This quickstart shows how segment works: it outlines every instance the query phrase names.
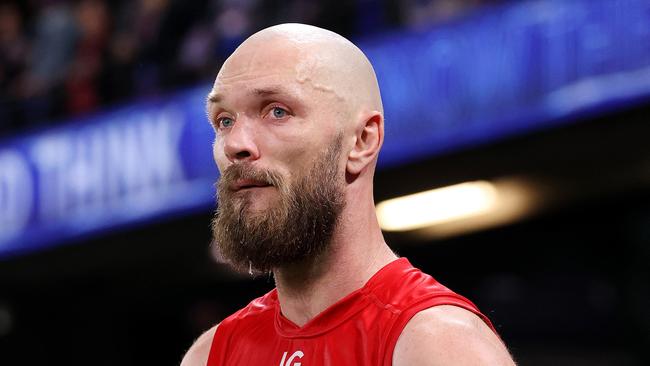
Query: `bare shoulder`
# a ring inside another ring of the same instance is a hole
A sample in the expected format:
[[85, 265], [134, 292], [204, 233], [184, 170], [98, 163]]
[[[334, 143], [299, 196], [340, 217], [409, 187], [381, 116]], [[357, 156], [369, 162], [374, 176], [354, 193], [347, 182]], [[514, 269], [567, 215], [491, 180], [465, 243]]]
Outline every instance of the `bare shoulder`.
[[409, 321], [398, 339], [393, 355], [393, 366], [413, 365], [433, 366], [438, 365], [516, 365], [500, 338], [475, 314], [462, 308], [450, 305], [442, 305], [423, 310], [417, 314]]
[[181, 366], [206, 366], [213, 338], [216, 331], [218, 324], [205, 332], [197, 339], [187, 352], [183, 358], [181, 362]]

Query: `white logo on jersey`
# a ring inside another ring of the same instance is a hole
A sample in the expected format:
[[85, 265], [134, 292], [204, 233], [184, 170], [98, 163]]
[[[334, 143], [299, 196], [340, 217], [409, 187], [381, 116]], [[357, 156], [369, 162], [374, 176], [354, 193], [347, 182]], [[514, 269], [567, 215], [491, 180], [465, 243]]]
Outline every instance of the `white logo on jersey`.
[[298, 359], [302, 358], [305, 354], [301, 351], [299, 350], [295, 352], [287, 359], [286, 360], [287, 354], [288, 353], [284, 351], [283, 356], [279, 366], [301, 366], [301, 362], [294, 362], [294, 359], [298, 358]]

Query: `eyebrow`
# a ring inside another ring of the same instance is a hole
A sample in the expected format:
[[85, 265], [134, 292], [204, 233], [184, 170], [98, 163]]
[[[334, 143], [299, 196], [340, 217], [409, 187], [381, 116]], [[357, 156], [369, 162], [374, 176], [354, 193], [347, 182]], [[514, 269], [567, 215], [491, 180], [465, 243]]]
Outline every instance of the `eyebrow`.
[[259, 88], [253, 89], [252, 95], [253, 94], [254, 94], [258, 96], [265, 97], [271, 96], [279, 94], [290, 94], [281, 87], [272, 87], [268, 88]]
[[[294, 94], [284, 88], [280, 86], [273, 86], [266, 88], [256, 88], [252, 90], [251, 94], [262, 97], [267, 97], [282, 94], [289, 95], [289, 96]], [[220, 103], [224, 99], [222, 94], [216, 93], [211, 92], [206, 99], [207, 104], [213, 104]]]
[[219, 103], [223, 98], [223, 96], [219, 94], [209, 93], [206, 99], [206, 103]]

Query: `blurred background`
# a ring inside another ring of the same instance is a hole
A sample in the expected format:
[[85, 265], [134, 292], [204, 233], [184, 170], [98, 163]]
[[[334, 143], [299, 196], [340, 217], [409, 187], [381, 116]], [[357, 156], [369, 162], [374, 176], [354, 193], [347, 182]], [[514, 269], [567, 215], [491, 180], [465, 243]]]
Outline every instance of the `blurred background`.
[[273, 279], [236, 275], [211, 256], [209, 223], [215, 205], [213, 183], [219, 175], [211, 159], [212, 130], [204, 116], [204, 99], [223, 60], [250, 34], [273, 23], [302, 22], [331, 29], [358, 43], [376, 67], [386, 109], [386, 142], [380, 158], [375, 187], [378, 212], [386, 238], [395, 251], [449, 287], [473, 300], [492, 320], [520, 365], [649, 365], [650, 329], [650, 88], [650, 0], [507, 1], [467, 0], [347, 0], [334, 2], [298, 0], [158, 0], [112, 1], [3, 0], [0, 4], [0, 365], [144, 365], [175, 365], [198, 335], [273, 286]]

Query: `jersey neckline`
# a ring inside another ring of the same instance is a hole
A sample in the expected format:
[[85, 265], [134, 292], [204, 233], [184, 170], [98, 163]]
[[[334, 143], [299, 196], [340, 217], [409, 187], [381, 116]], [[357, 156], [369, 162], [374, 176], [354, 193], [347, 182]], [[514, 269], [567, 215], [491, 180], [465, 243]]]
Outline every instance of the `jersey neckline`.
[[301, 327], [297, 325], [283, 315], [277, 295], [277, 289], [273, 289], [273, 296], [275, 311], [275, 328], [279, 335], [289, 338], [307, 338], [317, 336], [330, 331], [373, 302], [370, 295], [381, 287], [390, 286], [390, 280], [395, 281], [395, 274], [402, 273], [409, 269], [414, 268], [406, 258], [399, 258], [387, 264], [378, 271], [368, 280], [364, 286], [352, 292], [327, 308]]

